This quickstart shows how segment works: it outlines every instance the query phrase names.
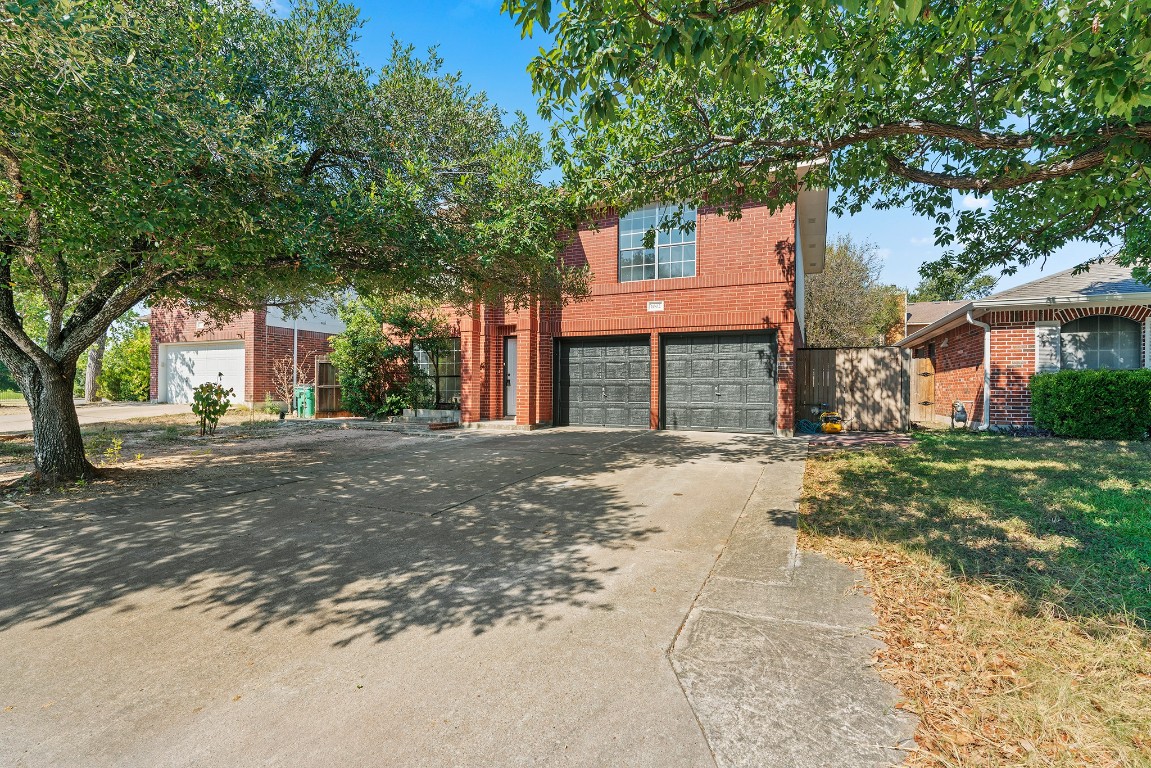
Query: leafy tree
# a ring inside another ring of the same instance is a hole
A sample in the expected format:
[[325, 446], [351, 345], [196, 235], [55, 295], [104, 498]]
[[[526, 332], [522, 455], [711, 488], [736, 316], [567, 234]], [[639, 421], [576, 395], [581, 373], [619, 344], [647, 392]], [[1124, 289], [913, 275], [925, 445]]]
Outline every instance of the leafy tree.
[[[905, 206], [936, 221], [936, 244], [952, 249], [936, 267], [976, 274], [997, 265], [1008, 274], [1077, 238], [1117, 250], [1145, 276], [1151, 252], [1151, 198], [1151, 11], [1146, 2], [909, 0], [811, 0], [799, 3], [770, 0], [570, 0], [554, 15], [552, 0], [504, 0], [503, 8], [529, 35], [539, 26], [555, 41], [529, 65], [544, 114], [560, 118], [555, 142], [571, 188], [626, 208], [650, 200], [722, 201], [734, 213], [748, 199], [783, 205], [795, 197], [798, 170], [811, 169], [807, 182], [840, 189], [838, 212], [857, 212], [864, 205]], [[994, 198], [992, 207], [957, 208], [959, 195]]]
[[[386, 293], [413, 290], [458, 299], [505, 297], [510, 303], [582, 290], [586, 277], [557, 266], [557, 234], [570, 222], [568, 204], [558, 191], [538, 184], [545, 153], [521, 117], [510, 124], [483, 94], [473, 93], [433, 55], [421, 59], [399, 44], [379, 73], [362, 66], [353, 47], [360, 25], [355, 9], [332, 0], [300, 0], [285, 15], [266, 14], [247, 0], [18, 0], [0, 7], [0, 352], [32, 408], [36, 473], [52, 480], [90, 475], [71, 398], [77, 360], [114, 320], [142, 301], [181, 301], [219, 316], [271, 301], [307, 301], [351, 284]], [[29, 332], [43, 304], [43, 341]]]
[[880, 275], [883, 264], [875, 245], [869, 242], [857, 243], [848, 236], [842, 236], [828, 245], [824, 272], [805, 276], [805, 318], [806, 345], [813, 347], [861, 347], [880, 346], [891, 341], [895, 329], [902, 330], [904, 317], [903, 292], [895, 286], [880, 283]]
[[969, 300], [986, 298], [994, 291], [997, 281], [993, 276], [987, 274], [975, 275], [966, 274], [954, 268], [940, 270], [935, 270], [922, 277], [918, 285], [908, 293], [908, 301], [917, 302]]
[[149, 400], [151, 339], [149, 326], [131, 312], [111, 326], [108, 335], [108, 343], [104, 353], [102, 370], [98, 380], [97, 392], [100, 397], [115, 401], [145, 401]]
[[417, 366], [412, 342], [417, 339], [424, 350], [434, 354], [446, 349], [451, 336], [451, 328], [435, 306], [429, 302], [406, 296], [389, 300], [357, 299], [343, 303], [339, 308], [339, 314], [346, 327], [344, 332], [333, 338], [330, 358], [338, 373], [343, 403], [354, 413], [365, 416], [396, 415], [404, 408], [420, 407], [431, 402], [433, 393], [426, 376]]

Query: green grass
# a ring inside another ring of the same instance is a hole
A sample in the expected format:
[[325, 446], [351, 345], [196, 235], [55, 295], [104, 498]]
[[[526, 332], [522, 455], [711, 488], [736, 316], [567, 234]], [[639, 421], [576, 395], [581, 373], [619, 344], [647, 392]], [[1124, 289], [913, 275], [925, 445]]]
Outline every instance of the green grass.
[[918, 435], [915, 447], [815, 455], [808, 464], [801, 519], [801, 545], [864, 569], [870, 578], [886, 649], [880, 667], [922, 719], [917, 738], [924, 749], [910, 759], [916, 765], [1151, 765], [1151, 445], [1140, 443], [1015, 438], [932, 431]]
[[0, 390], [0, 404], [24, 404], [24, 399], [23, 394], [16, 390]]
[[[1025, 598], [1030, 610], [1097, 618], [1132, 617], [1145, 626], [1151, 625], [1151, 445], [1134, 443], [1022, 439], [955, 433], [924, 433], [912, 450], [859, 453], [842, 456], [838, 482], [860, 500], [807, 519], [812, 529], [857, 538], [891, 541], [932, 556], [956, 574], [1009, 586]], [[911, 504], [890, 503], [907, 499]]]

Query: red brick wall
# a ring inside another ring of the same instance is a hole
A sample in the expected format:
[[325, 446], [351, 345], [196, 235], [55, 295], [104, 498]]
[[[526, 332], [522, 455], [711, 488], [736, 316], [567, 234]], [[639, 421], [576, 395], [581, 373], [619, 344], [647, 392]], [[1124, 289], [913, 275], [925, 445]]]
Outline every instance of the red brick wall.
[[[291, 360], [293, 352], [293, 329], [265, 325], [266, 312], [261, 310], [257, 314], [250, 361], [247, 365], [248, 393], [251, 402], [262, 403], [268, 397], [276, 401], [280, 398], [273, 380], [274, 363], [278, 360]], [[331, 352], [330, 335], [322, 332], [299, 330], [296, 340], [296, 354], [297, 364], [301, 370], [299, 384], [314, 383], [316, 357]]]
[[[182, 303], [167, 307], [152, 307], [151, 312], [151, 370], [150, 399], [158, 400], [159, 345], [166, 343], [184, 343], [243, 340], [245, 350], [245, 396], [248, 403], [260, 404], [268, 393], [276, 397], [272, 380], [272, 367], [274, 359], [292, 356], [292, 328], [270, 327], [266, 325], [266, 310], [246, 312], [224, 323], [216, 323], [206, 316], [195, 313]], [[306, 381], [313, 380], [315, 355], [330, 352], [329, 335], [319, 332], [299, 331], [297, 359], [304, 372]]]
[[[991, 425], [1032, 425], [1030, 379], [1035, 373], [1035, 325], [1041, 321], [1068, 322], [1076, 318], [1100, 314], [1115, 315], [1142, 322], [1151, 314], [1151, 308], [1140, 306], [1114, 308], [1101, 307], [1049, 310], [995, 311], [977, 319], [991, 325]], [[982, 421], [983, 349], [983, 329], [970, 325], [964, 325], [928, 340], [934, 345], [936, 376], [936, 414], [949, 417], [952, 402], [959, 400], [969, 408], [973, 425]], [[925, 354], [928, 341], [915, 347], [917, 355]], [[1144, 348], [1143, 360], [1148, 359]]]
[[[650, 339], [652, 354], [651, 428], [658, 426], [660, 334], [671, 333], [772, 329], [777, 331], [779, 358], [779, 429], [791, 430], [794, 420], [794, 348], [798, 333], [794, 291], [795, 209], [790, 206], [772, 215], [765, 206], [747, 206], [741, 220], [733, 221], [701, 209], [696, 228], [696, 277], [619, 283], [618, 276], [618, 217], [609, 216], [579, 229], [562, 256], [568, 265], [589, 267], [593, 275], [590, 296], [562, 307], [546, 306], [515, 311], [483, 306], [460, 320], [464, 372], [462, 420], [502, 419], [503, 413], [503, 337], [516, 336], [518, 353], [517, 422], [523, 424], [551, 423], [553, 350], [556, 337], [644, 335]], [[664, 301], [663, 312], [647, 312], [647, 301]]]
[[[967, 408], [971, 424], [982, 419], [983, 359], [983, 332], [981, 328], [969, 325], [964, 325], [929, 340], [934, 349], [933, 358], [935, 369], [935, 412], [937, 416], [950, 417], [953, 402], [959, 401]], [[925, 343], [915, 349], [916, 356], [926, 356], [930, 344]]]

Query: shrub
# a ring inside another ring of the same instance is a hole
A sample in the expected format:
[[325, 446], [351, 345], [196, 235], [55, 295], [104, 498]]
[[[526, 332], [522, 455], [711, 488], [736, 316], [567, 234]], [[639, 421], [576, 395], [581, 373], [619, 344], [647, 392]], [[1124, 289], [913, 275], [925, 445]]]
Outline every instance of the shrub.
[[148, 325], [134, 316], [126, 316], [114, 324], [109, 331], [108, 345], [103, 358], [102, 370], [98, 378], [97, 391], [100, 396], [115, 401], [147, 401], [149, 397], [150, 363], [150, 330]]
[[399, 414], [403, 408], [423, 407], [434, 401], [434, 388], [415, 362], [411, 338], [434, 339], [430, 344], [437, 344], [450, 336], [450, 330], [433, 306], [404, 297], [387, 300], [356, 299], [339, 306], [339, 313], [347, 329], [332, 340], [331, 361], [337, 372], [344, 406], [359, 416], [383, 416]]
[[1031, 413], [1038, 427], [1052, 430], [1057, 436], [1094, 439], [1143, 439], [1151, 427], [1151, 370], [1065, 370], [1035, 375], [1031, 381]]
[[235, 394], [233, 389], [224, 387], [218, 383], [206, 382], [194, 388], [193, 397], [192, 412], [199, 417], [200, 432], [201, 436], [214, 433], [220, 419], [227, 411], [230, 403], [228, 398]]

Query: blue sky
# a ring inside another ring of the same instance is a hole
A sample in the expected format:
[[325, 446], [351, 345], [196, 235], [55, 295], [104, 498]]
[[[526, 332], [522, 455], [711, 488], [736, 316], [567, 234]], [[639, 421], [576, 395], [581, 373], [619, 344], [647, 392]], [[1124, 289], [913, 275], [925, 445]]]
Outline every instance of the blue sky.
[[[538, 117], [526, 66], [541, 44], [539, 39], [522, 40], [513, 21], [499, 13], [500, 0], [448, 0], [444, 2], [361, 0], [359, 4], [366, 22], [360, 46], [366, 64], [378, 69], [390, 52], [392, 36], [421, 50], [435, 45], [448, 70], [461, 72], [474, 89], [485, 91], [503, 110], [524, 112], [537, 130], [544, 131], [547, 125]], [[850, 234], [857, 240], [871, 240], [885, 259], [884, 280], [908, 288], [918, 282], [918, 266], [937, 257], [941, 251], [933, 245], [933, 222], [902, 210], [888, 211], [866, 210], [855, 216], [829, 221], [829, 235]], [[1071, 245], [1049, 260], [1045, 268], [1034, 265], [1000, 281], [999, 288], [1010, 287], [1075, 265], [1099, 253], [1095, 246]], [[966, 204], [977, 204], [973, 197]]]

